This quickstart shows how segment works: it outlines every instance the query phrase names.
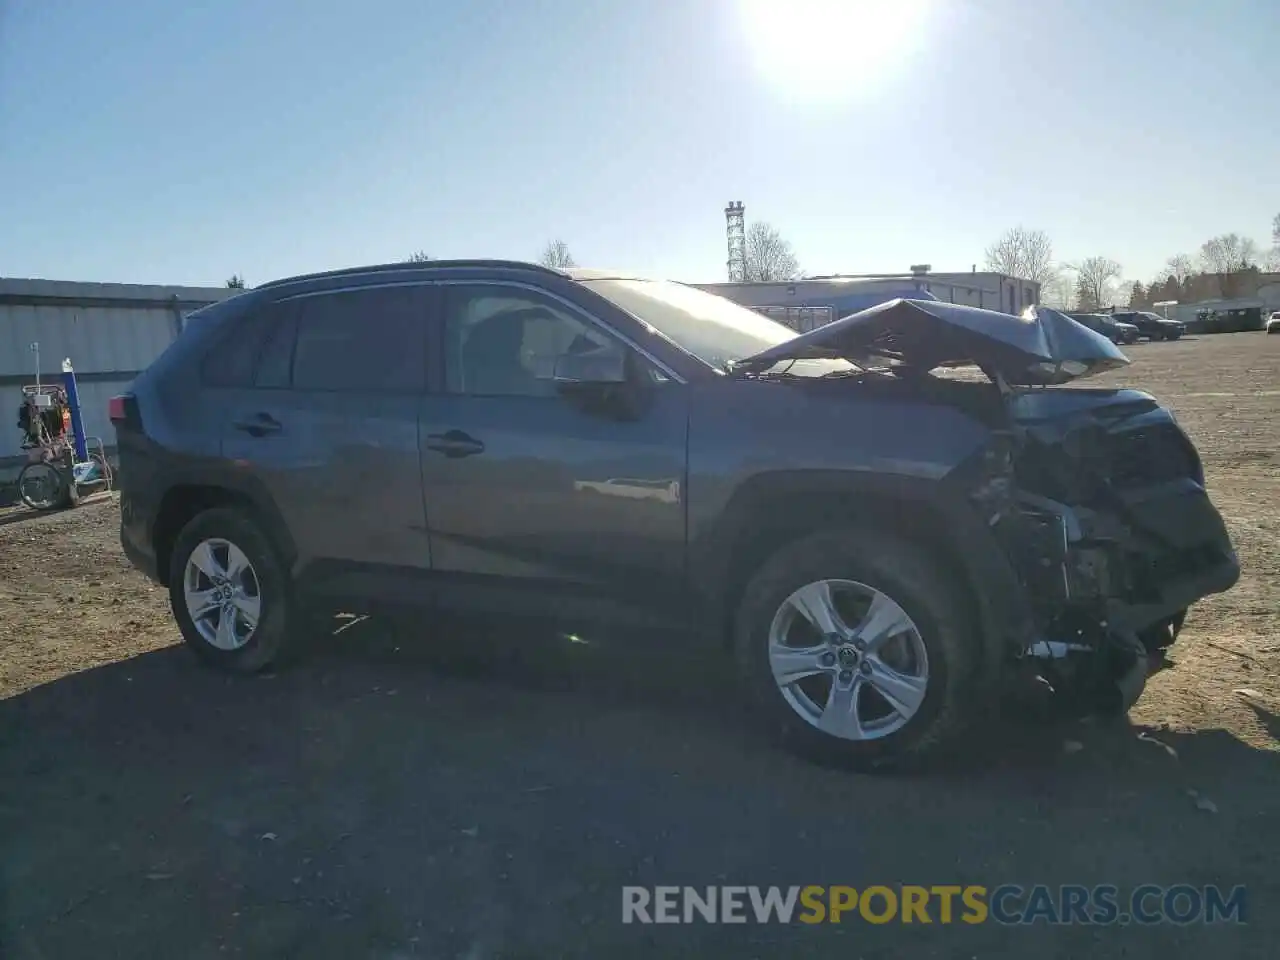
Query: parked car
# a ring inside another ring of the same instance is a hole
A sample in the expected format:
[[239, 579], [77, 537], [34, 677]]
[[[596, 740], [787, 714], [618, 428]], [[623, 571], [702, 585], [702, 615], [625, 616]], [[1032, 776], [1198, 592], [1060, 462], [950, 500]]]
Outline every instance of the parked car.
[[1117, 320], [1107, 314], [1085, 313], [1073, 313], [1068, 315], [1090, 329], [1099, 333], [1118, 344], [1130, 344], [1136, 342], [1139, 336], [1139, 329], [1132, 324]]
[[[1134, 390], [1043, 389], [1129, 362], [1108, 340], [1051, 311], [1031, 319], [937, 302], [894, 300], [801, 335], [756, 312], [683, 284], [501, 261], [435, 261], [345, 270], [270, 283], [194, 313], [178, 339], [110, 405], [120, 455], [121, 541], [130, 561], [166, 588], [185, 642], [208, 663], [242, 674], [263, 669], [297, 646], [317, 613], [415, 608], [428, 638], [433, 610], [484, 612], [593, 635], [699, 639], [740, 679], [765, 726], [802, 752], [870, 767], [944, 752], [1007, 685], [1031, 674], [1088, 697], [1091, 709], [1124, 710], [1140, 693], [1151, 662], [1176, 636], [1188, 605], [1237, 581], [1238, 562], [1190, 440], [1154, 398]], [[949, 375], [962, 362], [976, 363], [987, 377]]]
[[1180, 321], [1171, 320], [1149, 311], [1115, 311], [1110, 316], [1116, 321], [1130, 324], [1137, 328], [1138, 335], [1151, 341], [1160, 340], [1178, 340], [1185, 332], [1185, 324]]
[[1280, 333], [1280, 311], [1273, 311], [1270, 315], [1265, 324], [1265, 330], [1267, 334]]

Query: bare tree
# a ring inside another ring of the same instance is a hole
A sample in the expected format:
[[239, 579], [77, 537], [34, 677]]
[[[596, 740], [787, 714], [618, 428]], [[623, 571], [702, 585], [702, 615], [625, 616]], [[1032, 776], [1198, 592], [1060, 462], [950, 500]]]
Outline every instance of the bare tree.
[[424, 251], [418, 250], [413, 253], [407, 258], [405, 262], [412, 263], [420, 263], [429, 261], [433, 258]]
[[230, 289], [236, 289], [243, 290], [246, 286], [244, 278], [240, 274], [235, 274], [227, 280], [225, 286]]
[[1257, 266], [1257, 245], [1252, 239], [1231, 233], [1213, 237], [1201, 246], [1200, 259], [1205, 272], [1216, 276], [1220, 296], [1228, 298], [1233, 297], [1238, 289], [1240, 272]]
[[1268, 253], [1265, 266], [1268, 271], [1280, 271], [1280, 214], [1276, 214], [1272, 222], [1272, 246]]
[[554, 269], [562, 270], [574, 267], [576, 263], [569, 250], [567, 243], [557, 238], [547, 244], [539, 260], [542, 265]]
[[1069, 311], [1076, 309], [1076, 278], [1068, 269], [1060, 272], [1042, 288], [1041, 302], [1046, 306], [1060, 310]]
[[985, 250], [985, 258], [988, 269], [1008, 276], [1032, 281], [1047, 287], [1059, 273], [1053, 262], [1052, 243], [1044, 231], [1017, 226], [1008, 231]]
[[776, 228], [765, 222], [753, 222], [747, 229], [745, 239], [745, 281], [765, 282], [797, 279], [800, 275], [800, 267], [790, 242], [784, 239]]
[[1094, 310], [1113, 303], [1122, 271], [1121, 264], [1104, 256], [1092, 256], [1072, 266], [1077, 275], [1077, 296], [1080, 302], [1079, 310]]
[[1193, 276], [1196, 271], [1191, 257], [1186, 254], [1178, 254], [1168, 259], [1160, 278], [1166, 280], [1170, 278], [1174, 279], [1179, 287], [1183, 286], [1189, 278]]
[[1074, 297], [1077, 310], [1081, 312], [1092, 313], [1100, 309], [1101, 305], [1088, 283], [1078, 273], [1075, 278], [1075, 290]]
[[1104, 306], [1127, 306], [1138, 307], [1133, 301], [1135, 286], [1139, 286], [1136, 281], [1121, 281], [1110, 285], [1107, 297]]
[[1212, 238], [1200, 248], [1200, 260], [1206, 272], [1218, 274], [1224, 274], [1246, 269], [1256, 263], [1257, 249], [1255, 242], [1251, 239], [1231, 233]]

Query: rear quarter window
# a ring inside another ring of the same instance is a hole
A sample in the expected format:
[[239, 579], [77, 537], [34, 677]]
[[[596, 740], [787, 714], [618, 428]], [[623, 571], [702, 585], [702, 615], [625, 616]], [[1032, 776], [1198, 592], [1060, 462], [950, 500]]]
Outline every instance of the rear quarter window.
[[227, 388], [246, 388], [253, 385], [255, 372], [264, 343], [278, 320], [278, 306], [268, 305], [224, 324], [224, 328], [213, 333], [213, 341], [201, 364], [201, 380], [205, 386]]

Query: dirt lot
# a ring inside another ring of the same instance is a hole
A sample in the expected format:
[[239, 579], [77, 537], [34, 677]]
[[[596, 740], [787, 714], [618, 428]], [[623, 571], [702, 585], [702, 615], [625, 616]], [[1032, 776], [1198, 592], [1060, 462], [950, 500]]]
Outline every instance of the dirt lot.
[[[1002, 730], [953, 769], [925, 777], [862, 777], [806, 765], [764, 743], [735, 706], [724, 663], [584, 645], [559, 646], [430, 626], [399, 632], [365, 620], [338, 634], [302, 666], [276, 676], [236, 681], [202, 670], [178, 647], [163, 593], [127, 567], [116, 542], [118, 514], [111, 500], [57, 516], [0, 518], [0, 958], [277, 956], [302, 958], [635, 956], [1200, 957], [1274, 956], [1280, 832], [1280, 337], [1247, 334], [1132, 347], [1133, 366], [1110, 380], [1150, 389], [1172, 405], [1201, 448], [1213, 488], [1243, 557], [1244, 579], [1233, 592], [1195, 607], [1173, 657], [1124, 724]], [[622, 926], [621, 884], [896, 884], [1247, 884], [1248, 925], [1132, 927], [872, 926], [856, 919], [837, 926]]]

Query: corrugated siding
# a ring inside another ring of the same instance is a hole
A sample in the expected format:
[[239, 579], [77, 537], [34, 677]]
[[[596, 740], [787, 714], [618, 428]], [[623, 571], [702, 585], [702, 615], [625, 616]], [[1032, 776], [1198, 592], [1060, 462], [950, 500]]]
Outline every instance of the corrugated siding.
[[85, 283], [0, 278], [0, 460], [22, 456], [16, 418], [23, 385], [35, 383], [35, 355], [30, 344], [38, 342], [42, 382], [60, 382], [62, 360], [71, 358], [76, 374], [82, 416], [87, 436], [100, 438], [110, 447], [115, 439], [107, 414], [107, 400], [127, 387], [135, 373], [144, 369], [173, 341], [178, 329], [177, 308], [185, 315], [199, 306], [226, 298], [235, 292], [221, 289]]
[[173, 339], [176, 323], [174, 311], [167, 307], [115, 307], [42, 304], [32, 305], [0, 303], [0, 376], [35, 376], [35, 355], [30, 348], [31, 342], [38, 342], [42, 374], [59, 372], [64, 358], [70, 357], [77, 372], [137, 371], [146, 367]]

